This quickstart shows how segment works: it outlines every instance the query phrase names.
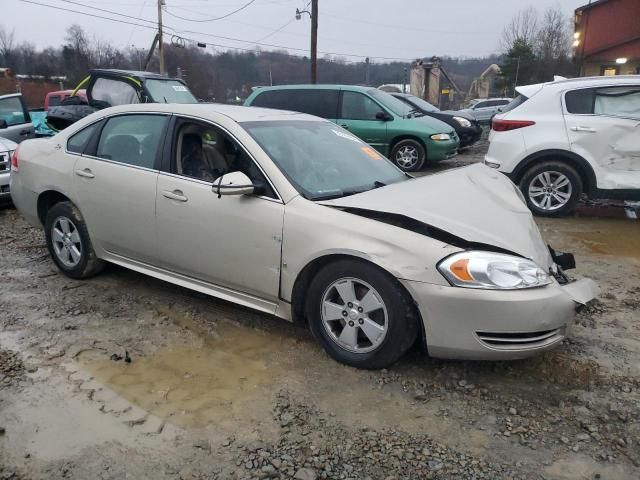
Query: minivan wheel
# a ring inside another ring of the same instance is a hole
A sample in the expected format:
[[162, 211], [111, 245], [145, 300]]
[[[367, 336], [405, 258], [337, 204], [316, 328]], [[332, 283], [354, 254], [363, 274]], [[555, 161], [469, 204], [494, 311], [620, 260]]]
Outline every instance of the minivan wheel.
[[86, 278], [96, 274], [104, 267], [104, 262], [97, 257], [91, 243], [86, 226], [78, 209], [71, 202], [61, 202], [54, 205], [47, 213], [45, 224], [45, 234], [47, 246], [50, 254], [55, 263], [64, 274], [72, 278], [79, 279]]
[[412, 139], [407, 139], [397, 142], [393, 147], [391, 153], [391, 159], [398, 167], [404, 171], [417, 171], [424, 165], [426, 157], [425, 149], [421, 143]]
[[522, 176], [519, 186], [527, 202], [528, 206], [533, 213], [540, 216], [564, 216], [572, 213], [582, 193], [582, 182], [580, 176], [574, 168], [566, 163], [555, 161], [547, 161], [533, 166]]
[[397, 361], [415, 342], [418, 332], [417, 318], [412, 301], [394, 278], [372, 265], [356, 260], [342, 260], [327, 265], [313, 279], [309, 288], [306, 301], [306, 311], [312, 333], [329, 355], [339, 362], [359, 368], [376, 369], [388, 367]]

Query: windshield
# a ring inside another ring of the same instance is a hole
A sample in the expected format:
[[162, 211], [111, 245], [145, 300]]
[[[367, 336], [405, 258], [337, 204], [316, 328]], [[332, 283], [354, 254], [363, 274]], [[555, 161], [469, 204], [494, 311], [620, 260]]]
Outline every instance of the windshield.
[[348, 132], [328, 121], [272, 121], [246, 122], [241, 124], [270, 157], [297, 190], [307, 199], [316, 200], [335, 198], [362, 192], [407, 179], [406, 175], [370, 146]]
[[402, 117], [407, 117], [414, 109], [409, 105], [400, 100], [399, 100], [388, 93], [377, 89], [370, 89], [367, 93], [374, 98], [385, 107], [395, 114]]
[[425, 100], [415, 96], [411, 95], [407, 97], [403, 97], [410, 103], [416, 106], [422, 110], [426, 112], [438, 112], [441, 110]]
[[198, 103], [197, 100], [185, 85], [176, 80], [148, 79], [143, 83], [151, 96], [152, 103], [174, 103], [185, 104]]

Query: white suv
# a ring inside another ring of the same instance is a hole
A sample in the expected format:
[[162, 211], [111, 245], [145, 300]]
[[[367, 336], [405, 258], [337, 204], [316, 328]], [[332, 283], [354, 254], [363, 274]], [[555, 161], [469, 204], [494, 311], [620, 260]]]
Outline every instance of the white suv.
[[506, 174], [520, 187], [530, 209], [537, 215], [556, 216], [570, 214], [583, 193], [592, 198], [621, 198], [629, 200], [640, 199], [640, 75], [559, 79], [548, 83], [516, 87], [519, 96], [493, 118], [488, 152], [485, 157], [485, 164]]

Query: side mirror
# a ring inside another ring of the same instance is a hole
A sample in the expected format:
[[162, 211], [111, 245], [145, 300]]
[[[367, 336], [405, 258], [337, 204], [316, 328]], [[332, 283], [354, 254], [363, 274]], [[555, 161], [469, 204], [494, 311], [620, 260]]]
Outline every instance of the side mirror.
[[8, 128], [8, 124], [7, 124], [6, 120], [2, 119], [0, 119], [0, 129], [4, 129]]
[[381, 111], [376, 114], [376, 119], [379, 120], [384, 121], [388, 121], [393, 120], [393, 117], [386, 112], [382, 111]]
[[235, 171], [221, 176], [213, 182], [212, 191], [219, 196], [226, 195], [252, 195], [255, 191], [255, 187], [252, 182], [247, 176], [247, 175], [239, 171]]

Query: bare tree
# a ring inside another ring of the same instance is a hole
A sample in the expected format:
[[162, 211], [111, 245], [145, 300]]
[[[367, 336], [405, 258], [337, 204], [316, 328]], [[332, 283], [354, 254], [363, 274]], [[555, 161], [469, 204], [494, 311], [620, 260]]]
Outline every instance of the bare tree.
[[502, 33], [501, 44], [502, 50], [506, 52], [517, 42], [529, 45], [533, 45], [538, 34], [538, 11], [532, 6], [522, 10], [520, 10], [504, 28]]
[[535, 40], [535, 49], [537, 54], [543, 61], [547, 61], [551, 59], [566, 58], [570, 56], [571, 50], [571, 25], [569, 20], [558, 6], [546, 9], [543, 15], [542, 21]]
[[15, 30], [8, 31], [4, 27], [0, 25], [0, 56], [4, 62], [3, 66], [14, 67], [15, 55]]

